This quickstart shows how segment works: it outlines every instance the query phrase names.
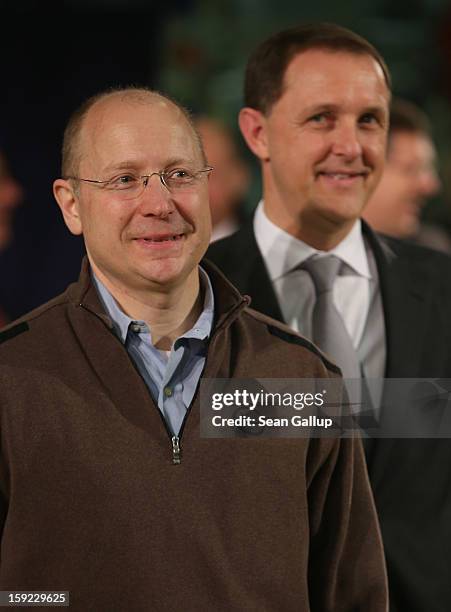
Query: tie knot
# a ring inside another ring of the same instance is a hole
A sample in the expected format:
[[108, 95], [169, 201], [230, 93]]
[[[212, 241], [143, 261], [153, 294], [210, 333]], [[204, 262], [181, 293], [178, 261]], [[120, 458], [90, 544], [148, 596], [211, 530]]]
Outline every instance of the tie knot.
[[315, 286], [316, 294], [332, 291], [335, 278], [341, 265], [341, 261], [336, 256], [330, 255], [323, 257], [311, 258], [304, 262], [303, 266], [309, 273]]

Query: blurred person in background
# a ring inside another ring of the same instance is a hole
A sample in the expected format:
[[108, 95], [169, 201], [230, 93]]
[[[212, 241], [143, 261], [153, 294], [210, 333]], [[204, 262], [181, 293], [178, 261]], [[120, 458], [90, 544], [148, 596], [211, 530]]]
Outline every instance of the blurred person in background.
[[363, 218], [377, 231], [396, 238], [413, 240], [421, 244], [451, 253], [451, 240], [446, 231], [437, 226], [421, 223], [420, 219], [422, 210], [429, 199], [440, 191], [440, 182], [437, 172], [437, 154], [432, 138], [429, 120], [423, 111], [411, 102], [403, 99], [394, 99], [391, 105], [386, 164], [382, 178], [369, 201], [363, 213]]
[[13, 231], [12, 227], [13, 215], [16, 209], [21, 202], [23, 194], [22, 188], [17, 181], [12, 175], [10, 170], [9, 165], [4, 153], [0, 150], [0, 252], [10, 245], [13, 235]]
[[210, 208], [212, 219], [212, 233], [211, 242], [224, 238], [238, 230], [244, 219], [243, 200], [250, 184], [250, 171], [240, 154], [231, 129], [217, 119], [204, 116], [199, 116], [194, 122], [201, 137], [208, 162], [215, 168], [210, 178], [209, 185]]
[[[8, 161], [3, 153], [0, 149], [0, 253], [4, 251], [11, 243], [13, 236], [13, 218], [15, 210], [22, 201], [23, 191], [20, 185], [11, 173]], [[8, 317], [0, 305], [0, 328], [7, 323]]]

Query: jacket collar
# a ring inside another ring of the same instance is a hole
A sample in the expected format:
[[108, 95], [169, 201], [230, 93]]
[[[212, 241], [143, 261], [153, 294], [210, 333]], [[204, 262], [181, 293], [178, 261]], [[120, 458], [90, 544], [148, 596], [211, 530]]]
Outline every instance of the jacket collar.
[[[242, 309], [250, 304], [250, 297], [242, 296], [239, 292], [226, 278], [217, 267], [206, 259], [202, 259], [202, 266], [206, 271], [212, 284], [214, 295], [215, 307], [214, 330], [218, 330], [229, 325], [238, 315]], [[105, 312], [91, 277], [90, 267], [88, 259], [84, 256], [78, 282], [70, 285], [66, 292], [67, 300], [77, 306], [85, 308], [101, 319], [109, 328], [113, 330], [113, 323], [111, 319]]]

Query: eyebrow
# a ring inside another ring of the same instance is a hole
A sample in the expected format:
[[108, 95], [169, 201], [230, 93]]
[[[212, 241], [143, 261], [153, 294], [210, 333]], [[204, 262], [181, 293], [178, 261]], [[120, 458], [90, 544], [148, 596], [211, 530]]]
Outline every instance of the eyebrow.
[[338, 108], [338, 106], [331, 104], [318, 104], [310, 106], [305, 109], [304, 109], [303, 113], [308, 114], [306, 115], [315, 114], [321, 112], [325, 112], [336, 111]]
[[388, 117], [389, 113], [388, 108], [386, 109], [385, 107], [381, 106], [369, 106], [364, 109], [362, 114], [369, 113], [371, 113], [381, 115], [385, 115]]
[[[129, 159], [108, 164], [102, 171], [106, 173], [108, 172], [117, 171], [131, 169], [135, 169], [138, 167], [143, 165], [141, 161], [137, 160]], [[183, 166], [193, 164], [195, 160], [173, 157], [175, 158], [169, 158], [165, 163], [162, 169], [163, 169], [180, 165]]]
[[[307, 115], [314, 115], [323, 112], [340, 112], [340, 106], [332, 104], [319, 104], [313, 105], [302, 110], [302, 116]], [[360, 114], [373, 113], [382, 115], [387, 114], [383, 106], [376, 105], [371, 106], [363, 107]]]

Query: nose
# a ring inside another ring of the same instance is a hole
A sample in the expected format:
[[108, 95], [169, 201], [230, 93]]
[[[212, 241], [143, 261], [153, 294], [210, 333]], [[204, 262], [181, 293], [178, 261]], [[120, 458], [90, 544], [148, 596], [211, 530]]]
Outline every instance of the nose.
[[332, 141], [332, 152], [346, 161], [351, 161], [359, 157], [362, 153], [362, 147], [359, 138], [358, 127], [352, 120], [343, 120], [337, 123], [331, 133]]
[[420, 192], [426, 197], [431, 197], [437, 194], [441, 187], [441, 183], [435, 168], [426, 168], [421, 172], [419, 173], [418, 180], [418, 184]]
[[[171, 214], [175, 210], [175, 206], [171, 194], [163, 181], [161, 173], [155, 172], [143, 178], [144, 189], [140, 197], [140, 212], [145, 216], [154, 216], [164, 218]], [[151, 180], [154, 176], [158, 176], [158, 180], [155, 180], [153, 185], [150, 184]]]

